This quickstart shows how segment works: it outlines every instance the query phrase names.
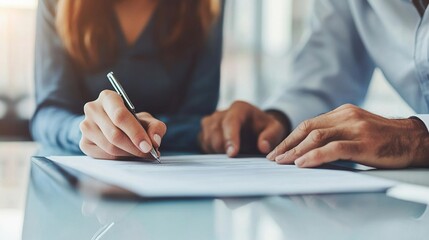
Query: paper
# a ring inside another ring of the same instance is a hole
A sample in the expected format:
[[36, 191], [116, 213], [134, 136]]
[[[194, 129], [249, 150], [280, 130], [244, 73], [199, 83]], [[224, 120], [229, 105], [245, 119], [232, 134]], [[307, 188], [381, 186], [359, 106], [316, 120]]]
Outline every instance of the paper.
[[48, 159], [76, 170], [110, 184], [118, 186], [145, 197], [222, 197], [305, 194], [355, 192], [363, 192], [384, 191], [396, 184], [392, 181], [346, 171], [319, 169], [300, 169], [293, 165], [279, 165], [264, 158], [228, 158], [224, 155], [193, 155], [186, 156], [162, 157], [162, 164], [131, 161], [96, 160], [89, 157], [48, 157]]

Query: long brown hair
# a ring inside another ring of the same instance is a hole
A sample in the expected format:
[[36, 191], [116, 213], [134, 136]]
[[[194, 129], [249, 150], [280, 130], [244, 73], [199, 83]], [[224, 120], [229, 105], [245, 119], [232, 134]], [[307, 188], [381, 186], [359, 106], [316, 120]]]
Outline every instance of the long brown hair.
[[[115, 0], [58, 0], [56, 20], [56, 27], [59, 34], [67, 51], [77, 64], [87, 70], [95, 70], [111, 63], [105, 59], [116, 59], [118, 52], [118, 40], [115, 32], [112, 14], [114, 14], [113, 4]], [[203, 43], [213, 23], [215, 22], [220, 10], [220, 0], [159, 0], [157, 14], [155, 18], [156, 35], [155, 37], [161, 54], [171, 57], [181, 53], [185, 49], [192, 47], [199, 46]]]

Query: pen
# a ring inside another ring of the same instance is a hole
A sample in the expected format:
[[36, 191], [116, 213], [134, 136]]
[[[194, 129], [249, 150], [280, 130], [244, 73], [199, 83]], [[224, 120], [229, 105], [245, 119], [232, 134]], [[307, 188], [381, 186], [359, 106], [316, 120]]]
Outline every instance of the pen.
[[[131, 101], [127, 95], [125, 91], [119, 82], [114, 76], [113, 72], [111, 72], [107, 74], [107, 77], [115, 90], [122, 98], [124, 101], [127, 108], [139, 122], [140, 122], [136, 114], [135, 108]], [[157, 153], [153, 147], [152, 148], [150, 151], [150, 153], [160, 164], [161, 162]]]

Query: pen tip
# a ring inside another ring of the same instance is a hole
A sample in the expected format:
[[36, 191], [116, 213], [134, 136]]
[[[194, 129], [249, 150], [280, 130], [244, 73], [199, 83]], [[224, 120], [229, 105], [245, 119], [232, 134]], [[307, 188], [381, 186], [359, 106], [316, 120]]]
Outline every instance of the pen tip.
[[161, 163], [160, 159], [156, 151], [154, 151], [156, 150], [152, 148], [152, 150], [150, 152], [151, 154], [155, 159], [158, 163]]

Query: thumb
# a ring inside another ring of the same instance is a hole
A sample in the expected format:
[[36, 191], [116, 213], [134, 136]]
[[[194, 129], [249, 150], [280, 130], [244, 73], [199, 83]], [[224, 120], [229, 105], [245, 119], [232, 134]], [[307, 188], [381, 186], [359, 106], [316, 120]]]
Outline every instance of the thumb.
[[266, 126], [259, 135], [258, 140], [258, 148], [261, 153], [267, 154], [271, 151], [282, 141], [285, 136], [285, 130], [282, 126], [282, 125], [276, 122], [272, 123], [270, 123], [266, 125]]

